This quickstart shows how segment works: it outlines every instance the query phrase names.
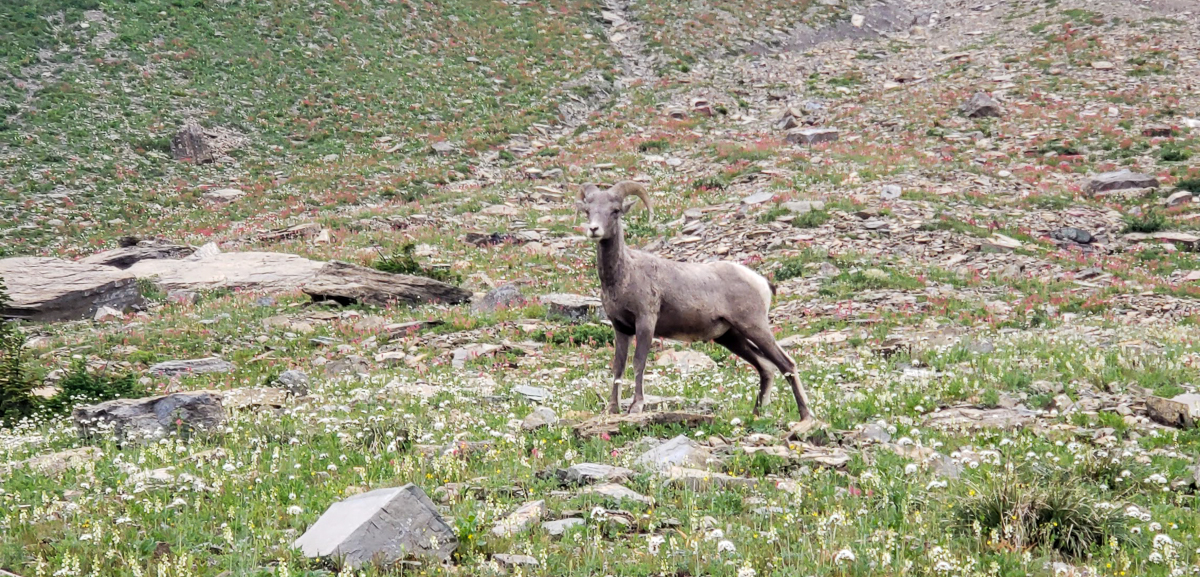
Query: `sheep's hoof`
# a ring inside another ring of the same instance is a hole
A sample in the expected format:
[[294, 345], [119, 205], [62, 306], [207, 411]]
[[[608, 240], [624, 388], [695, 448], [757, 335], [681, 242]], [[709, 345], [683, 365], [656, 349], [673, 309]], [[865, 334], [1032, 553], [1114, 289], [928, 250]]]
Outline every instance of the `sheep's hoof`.
[[606, 413], [613, 414], [620, 414], [619, 406], [619, 402], [613, 402], [609, 403], [605, 410]]
[[631, 404], [628, 410], [628, 414], [637, 414], [643, 412], [643, 402], [640, 398]]

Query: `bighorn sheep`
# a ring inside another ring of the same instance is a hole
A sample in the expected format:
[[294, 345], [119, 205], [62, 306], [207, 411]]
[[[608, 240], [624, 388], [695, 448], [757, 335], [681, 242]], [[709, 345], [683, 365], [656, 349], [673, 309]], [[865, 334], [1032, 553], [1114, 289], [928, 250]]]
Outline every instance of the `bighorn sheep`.
[[760, 375], [760, 386], [753, 413], [757, 416], [773, 384], [772, 365], [783, 373], [789, 381], [802, 422], [814, 422], [806, 395], [795, 372], [795, 364], [774, 340], [767, 313], [775, 290], [765, 278], [746, 267], [732, 262], [690, 263], [668, 260], [646, 252], [626, 248], [620, 217], [639, 199], [652, 211], [647, 190], [639, 183], [623, 180], [605, 191], [593, 184], [582, 185], [576, 207], [587, 215], [584, 233], [597, 243], [597, 266], [602, 288], [602, 304], [615, 332], [615, 353], [612, 365], [613, 382], [608, 411], [618, 413], [621, 381], [625, 371], [631, 337], [637, 336], [634, 357], [635, 391], [630, 413], [641, 412], [643, 405], [643, 374], [653, 336], [689, 342], [714, 341], [750, 363]]

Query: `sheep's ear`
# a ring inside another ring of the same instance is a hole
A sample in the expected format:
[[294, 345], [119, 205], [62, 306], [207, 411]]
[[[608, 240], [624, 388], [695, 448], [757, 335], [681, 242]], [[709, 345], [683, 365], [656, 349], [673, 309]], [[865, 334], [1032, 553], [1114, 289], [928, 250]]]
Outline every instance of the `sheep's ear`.
[[579, 187], [578, 194], [578, 200], [581, 202], [586, 200], [586, 195], [590, 193], [598, 191], [600, 189], [593, 183], [585, 183]]
[[631, 196], [626, 198], [622, 201], [621, 213], [626, 214], [632, 210], [639, 200], [638, 197]]
[[587, 207], [585, 203], [581, 200], [574, 201], [574, 206], [578, 211], [586, 213]]

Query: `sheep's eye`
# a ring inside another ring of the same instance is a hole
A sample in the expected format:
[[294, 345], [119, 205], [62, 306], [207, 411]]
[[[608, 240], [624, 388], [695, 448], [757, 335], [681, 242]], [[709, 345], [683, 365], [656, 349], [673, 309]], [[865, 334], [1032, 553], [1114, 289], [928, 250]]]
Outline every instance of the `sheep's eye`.
[[616, 216], [616, 215], [620, 214], [620, 209], [615, 209], [612, 211], [612, 215]]

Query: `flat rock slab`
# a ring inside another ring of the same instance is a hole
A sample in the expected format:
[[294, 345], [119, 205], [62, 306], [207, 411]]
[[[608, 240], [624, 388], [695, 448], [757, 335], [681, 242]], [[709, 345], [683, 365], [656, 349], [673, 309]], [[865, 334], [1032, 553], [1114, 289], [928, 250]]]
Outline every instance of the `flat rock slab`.
[[143, 300], [134, 275], [113, 267], [75, 262], [52, 258], [34, 257], [0, 259], [0, 277], [6, 286], [11, 302], [7, 308], [0, 310], [0, 316], [44, 322], [91, 319], [102, 306], [119, 310], [141, 304]]
[[563, 535], [571, 528], [585, 524], [584, 519], [576, 517], [570, 517], [553, 521], [549, 521], [542, 523], [541, 527], [548, 535], [557, 537]]
[[1147, 415], [1155, 421], [1165, 425], [1180, 428], [1191, 428], [1200, 425], [1200, 394], [1183, 394], [1169, 399], [1153, 396], [1146, 398]]
[[69, 470], [81, 467], [87, 463], [99, 460], [104, 455], [101, 451], [93, 447], [81, 447], [83, 448], [70, 449], [49, 454], [37, 456], [20, 462], [7, 464], [0, 464], [0, 473], [7, 474], [25, 467], [29, 468], [32, 472], [52, 476], [56, 476]]
[[708, 355], [698, 351], [690, 350], [677, 351], [675, 350], [667, 350], [658, 356], [656, 363], [657, 366], [673, 366], [683, 373], [688, 373], [709, 370], [713, 370], [717, 368], [717, 363]]
[[1140, 173], [1135, 173], [1127, 169], [1100, 174], [1093, 177], [1086, 183], [1086, 191], [1093, 194], [1101, 192], [1107, 192], [1119, 190], [1145, 188], [1157, 188], [1160, 184], [1154, 176]]
[[645, 413], [614, 415], [601, 415], [588, 420], [575, 426], [575, 434], [582, 438], [587, 438], [607, 434], [611, 435], [617, 433], [622, 425], [629, 427], [640, 429], [656, 425], [673, 424], [682, 424], [686, 426], [694, 426], [711, 423], [714, 418], [710, 415], [704, 415], [680, 412], [643, 412]]
[[578, 494], [585, 495], [598, 495], [616, 501], [625, 500], [629, 500], [645, 504], [653, 504], [653, 498], [642, 495], [617, 483], [603, 483], [598, 485], [588, 486], [580, 490]]
[[573, 294], [555, 293], [540, 296], [539, 301], [545, 306], [547, 318], [560, 319], [570, 322], [584, 322], [598, 319], [601, 315], [602, 303], [599, 298]]
[[664, 470], [674, 466], [697, 468], [708, 468], [716, 460], [708, 448], [700, 445], [685, 435], [679, 435], [647, 451], [635, 459], [634, 464], [660, 470]]
[[148, 241], [142, 241], [135, 245], [104, 251], [76, 261], [82, 264], [109, 266], [121, 269], [126, 269], [143, 260], [170, 259], [179, 259], [187, 257], [194, 253], [194, 249], [188, 246]]
[[145, 278], [151, 280], [164, 291], [181, 290], [198, 290], [223, 288], [249, 290], [286, 291], [294, 290], [312, 279], [326, 263], [290, 254], [265, 252], [239, 252], [202, 255], [198, 252], [191, 257], [178, 260], [143, 260], [135, 263], [127, 270], [138, 278]]
[[801, 129], [794, 129], [787, 132], [786, 139], [788, 143], [809, 144], [814, 144], [837, 141], [839, 137], [839, 133], [837, 129], [827, 128], [805, 128]]
[[538, 407], [533, 411], [522, 421], [521, 428], [526, 431], [530, 431], [546, 427], [551, 427], [557, 424], [559, 419], [554, 411], [547, 407]]
[[527, 305], [527, 300], [518, 287], [510, 284], [499, 287], [488, 292], [481, 298], [472, 302], [472, 311], [489, 313], [514, 308], [519, 308]]
[[138, 399], [119, 399], [92, 405], [77, 406], [71, 415], [81, 436], [86, 437], [96, 434], [102, 434], [111, 429], [118, 439], [129, 440], [157, 440], [178, 429], [188, 432], [195, 430], [206, 431], [216, 430], [225, 424], [225, 414], [220, 393], [213, 391], [191, 391]]
[[147, 371], [151, 375], [172, 377], [193, 374], [218, 373], [225, 373], [233, 371], [235, 366], [228, 361], [214, 357], [200, 359], [180, 360], [162, 362], [151, 366]]
[[389, 564], [404, 559], [419, 558], [443, 561], [449, 558], [459, 544], [454, 530], [438, 513], [434, 504], [420, 488], [410, 483], [401, 487], [380, 489], [360, 494], [332, 504], [304, 534], [292, 544], [307, 557], [335, 557], [354, 569], [373, 561]]
[[383, 306], [393, 303], [414, 304], [436, 303], [457, 304], [469, 301], [473, 293], [459, 287], [424, 277], [389, 273], [340, 261], [331, 261], [323, 266], [313, 279], [304, 284], [302, 290], [317, 300], [333, 300], [347, 304], [353, 303]]
[[598, 482], [608, 482], [613, 483], [623, 481], [633, 475], [633, 471], [626, 468], [594, 463], [584, 463], [573, 465], [566, 469], [560, 469], [555, 472], [561, 482], [569, 484], [588, 484]]
[[541, 520], [548, 511], [544, 500], [537, 500], [522, 505], [499, 522], [491, 529], [492, 534], [498, 537], [505, 537], [526, 531], [532, 524]]
[[222, 392], [222, 405], [229, 409], [279, 408], [284, 407], [292, 395], [286, 388], [278, 387], [247, 387]]
[[928, 415], [925, 420], [925, 425], [947, 429], [963, 428], [968, 429], [1013, 429], [1022, 427], [1034, 421], [1035, 413], [1026, 409], [1010, 408], [999, 408], [985, 409], [973, 407], [955, 407], [937, 411]]

